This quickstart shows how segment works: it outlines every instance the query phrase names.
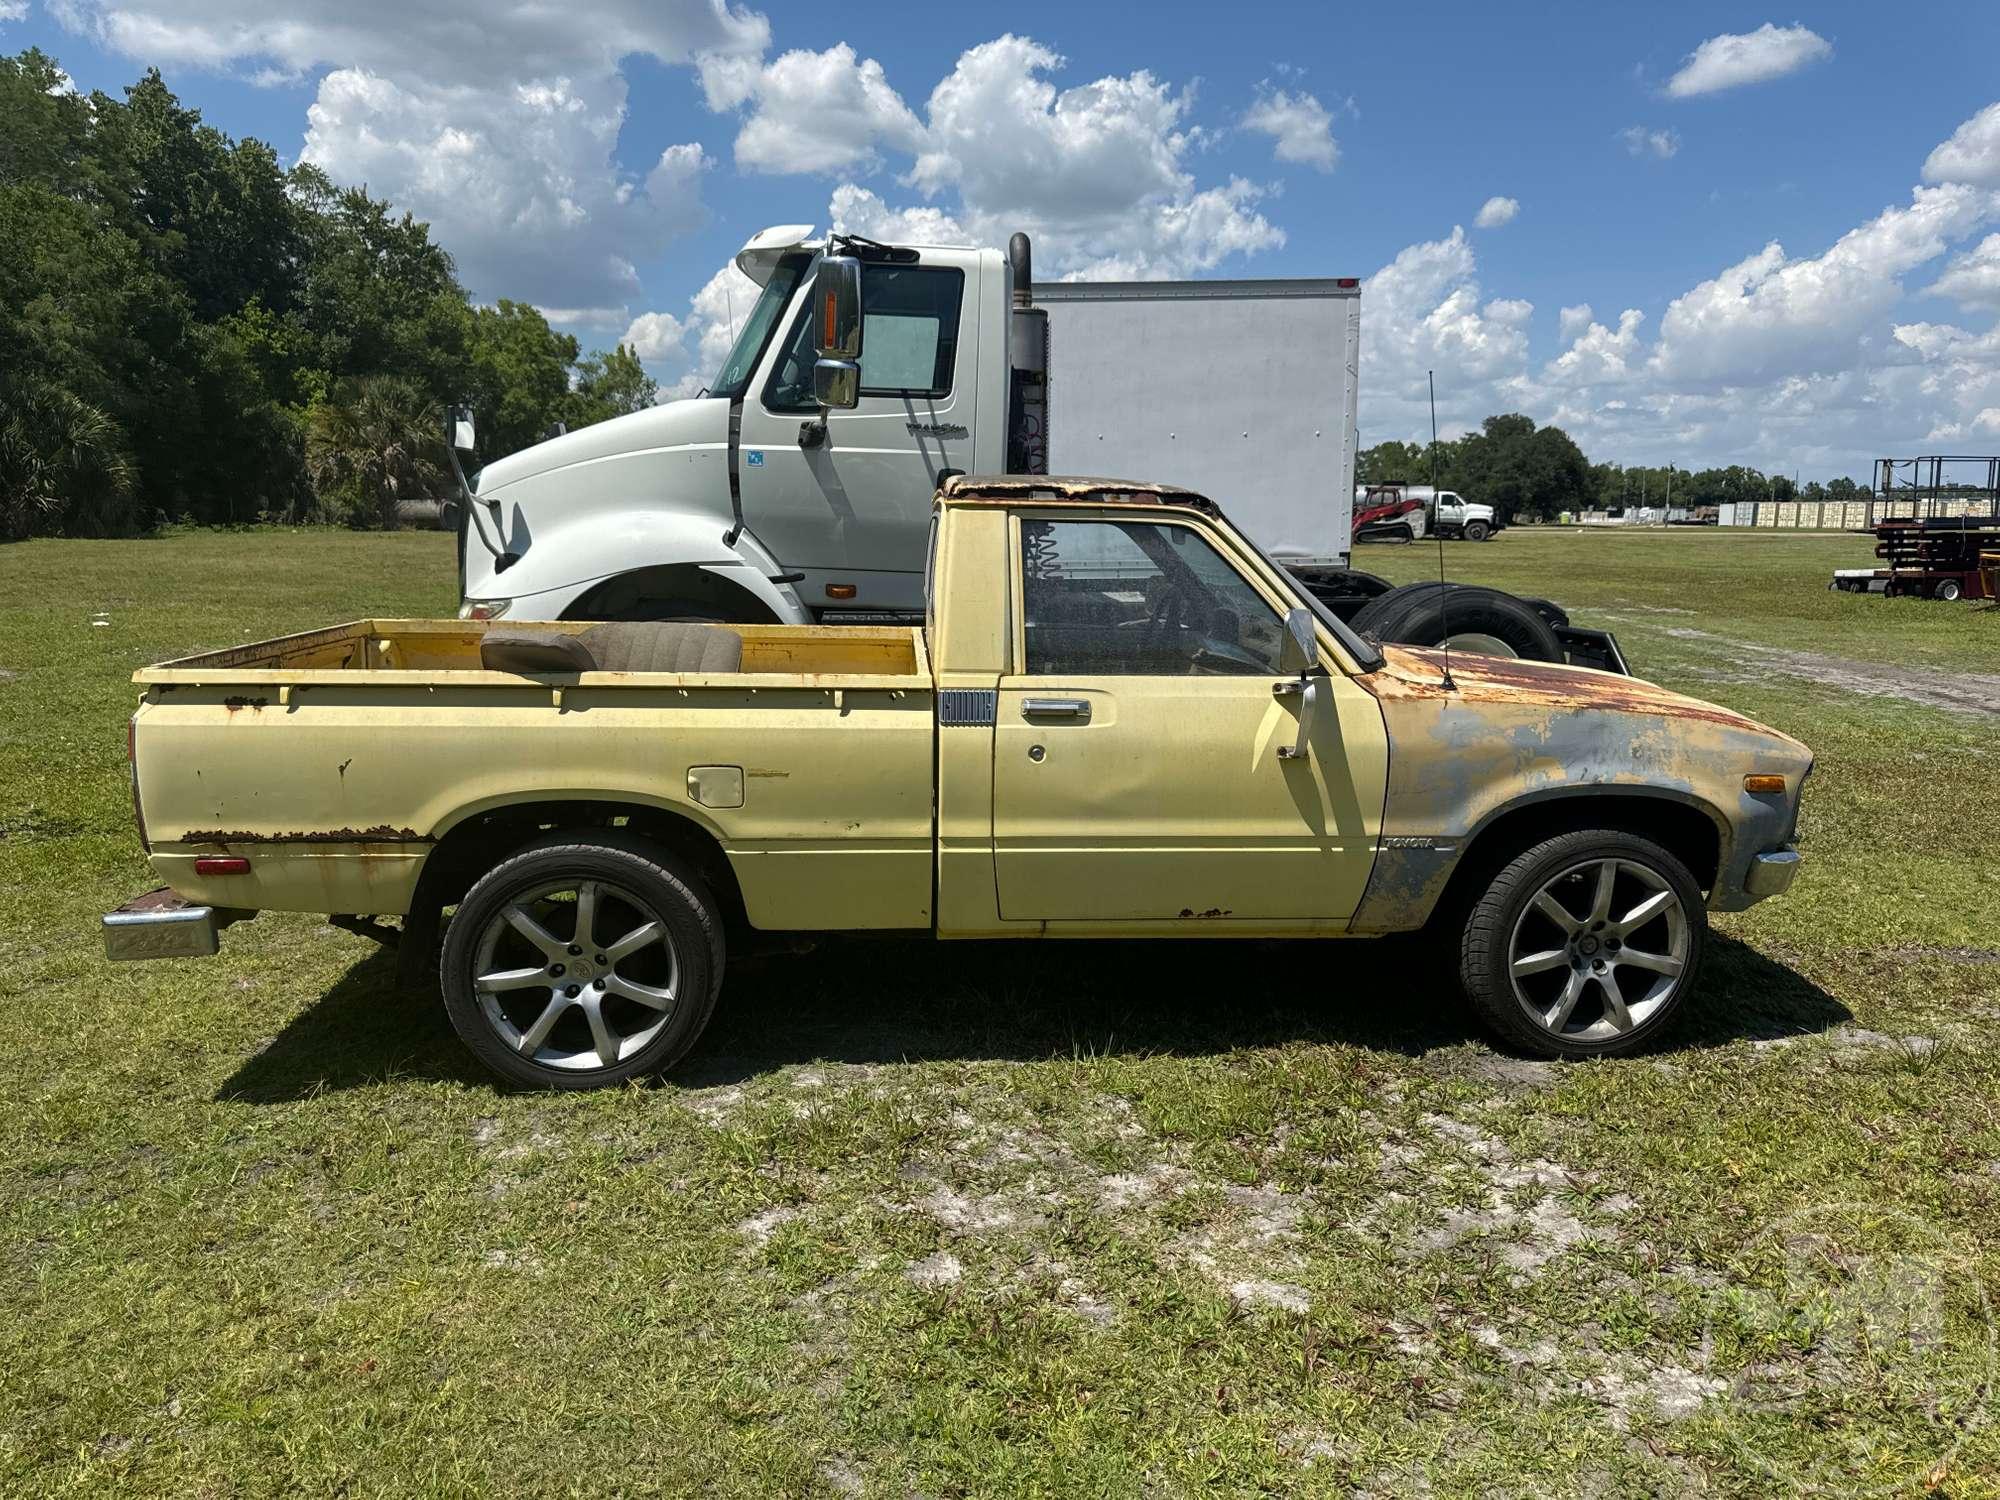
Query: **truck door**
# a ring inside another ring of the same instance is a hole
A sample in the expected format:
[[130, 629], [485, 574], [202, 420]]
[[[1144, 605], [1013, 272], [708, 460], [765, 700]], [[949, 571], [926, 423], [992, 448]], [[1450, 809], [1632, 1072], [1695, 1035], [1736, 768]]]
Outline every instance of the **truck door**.
[[1357, 906], [1370, 869], [1382, 798], [1381, 719], [1374, 701], [1337, 669], [1320, 681], [1310, 753], [1300, 760], [1278, 756], [1298, 735], [1299, 697], [1276, 695], [1282, 613], [1236, 562], [1191, 523], [1096, 514], [1022, 513], [1014, 520], [1018, 611], [1014, 675], [1001, 678], [996, 709], [993, 830], [1000, 916], [1007, 921], [1345, 921]]
[[808, 573], [799, 595], [811, 606], [827, 605], [826, 583], [852, 584], [857, 592], [839, 601], [845, 608], [918, 610], [930, 507], [942, 469], [970, 467], [972, 414], [977, 387], [978, 332], [963, 269], [918, 263], [870, 263], [863, 268], [862, 398], [854, 410], [828, 413], [825, 439], [804, 447], [800, 429], [821, 418], [811, 390], [814, 354], [807, 293], [744, 399], [737, 467], [745, 522], [785, 568]]

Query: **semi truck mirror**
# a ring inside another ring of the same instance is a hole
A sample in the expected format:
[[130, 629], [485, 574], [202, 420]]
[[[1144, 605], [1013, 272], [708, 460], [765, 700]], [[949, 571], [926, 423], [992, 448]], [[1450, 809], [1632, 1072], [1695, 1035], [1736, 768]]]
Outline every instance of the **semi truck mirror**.
[[476, 451], [476, 436], [474, 419], [471, 407], [462, 405], [451, 408], [448, 415], [448, 423], [450, 446], [459, 452], [472, 453]]
[[858, 362], [862, 356], [861, 264], [857, 258], [843, 256], [829, 256], [821, 258], [817, 269], [813, 303], [815, 353], [818, 358]]
[[1313, 613], [1302, 607], [1294, 607], [1286, 613], [1280, 646], [1279, 669], [1285, 673], [1306, 673], [1317, 665], [1318, 649]]
[[861, 263], [852, 256], [824, 256], [818, 263], [811, 310], [816, 358], [813, 375], [815, 401], [821, 408], [847, 410], [858, 406], [862, 344]]
[[815, 401], [823, 408], [848, 410], [858, 406], [860, 371], [859, 364], [851, 360], [822, 358], [815, 362], [813, 375]]

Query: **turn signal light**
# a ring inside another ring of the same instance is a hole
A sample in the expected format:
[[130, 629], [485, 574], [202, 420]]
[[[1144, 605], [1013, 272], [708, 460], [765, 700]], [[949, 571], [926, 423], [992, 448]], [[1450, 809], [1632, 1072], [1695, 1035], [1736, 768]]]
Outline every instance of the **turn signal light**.
[[202, 856], [195, 859], [195, 871], [197, 875], [208, 876], [238, 875], [249, 873], [250, 861], [243, 857], [228, 857]]
[[825, 593], [828, 598], [836, 600], [851, 600], [856, 596], [857, 588], [854, 584], [836, 584], [830, 583], [825, 586]]
[[1744, 790], [1753, 793], [1783, 793], [1786, 789], [1785, 776], [1773, 774], [1751, 774], [1744, 777]]

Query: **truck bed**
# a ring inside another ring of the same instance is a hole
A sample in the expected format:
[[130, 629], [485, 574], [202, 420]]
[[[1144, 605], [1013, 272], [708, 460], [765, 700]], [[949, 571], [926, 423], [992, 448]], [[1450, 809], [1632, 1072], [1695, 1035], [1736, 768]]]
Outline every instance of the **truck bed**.
[[[393, 681], [522, 682], [519, 674], [488, 672], [480, 664], [480, 643], [489, 631], [582, 634], [589, 622], [552, 622], [367, 619], [181, 658], [139, 670], [132, 679], [138, 684], [211, 685], [226, 681], [254, 685], [342, 681], [350, 673], [394, 674]], [[745, 625], [730, 627], [744, 642], [740, 670], [716, 677], [771, 676], [790, 678], [799, 686], [822, 686], [837, 678], [844, 685], [871, 686], [892, 678], [899, 687], [918, 682], [928, 691], [931, 673], [920, 630], [912, 627], [845, 627]], [[599, 685], [680, 681], [689, 674], [633, 673], [588, 673], [568, 679]]]
[[548, 804], [607, 803], [621, 816], [670, 815], [701, 827], [739, 864], [743, 901], [759, 925], [927, 927], [931, 913], [932, 669], [920, 629], [741, 625], [741, 667], [710, 673], [593, 671], [526, 675], [482, 668], [479, 645], [487, 631], [581, 633], [587, 624], [369, 619], [170, 661], [134, 673], [145, 693], [134, 722], [135, 787], [156, 870], [182, 895], [214, 906], [389, 915], [407, 911], [428, 852], [469, 822]]

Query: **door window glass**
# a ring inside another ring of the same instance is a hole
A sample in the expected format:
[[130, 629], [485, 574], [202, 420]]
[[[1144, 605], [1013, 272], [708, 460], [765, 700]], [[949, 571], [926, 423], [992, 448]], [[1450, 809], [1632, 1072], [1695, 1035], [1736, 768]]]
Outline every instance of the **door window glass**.
[[1184, 526], [1124, 521], [1022, 520], [1024, 618], [1027, 674], [1200, 675], [1277, 675], [1282, 621], [1242, 575], [1199, 534]]
[[[941, 398], [951, 393], [964, 280], [962, 272], [952, 268], [871, 264], [863, 267], [863, 310], [862, 396]], [[816, 411], [812, 388], [814, 352], [812, 319], [801, 312], [767, 388], [765, 405], [774, 411]]]

